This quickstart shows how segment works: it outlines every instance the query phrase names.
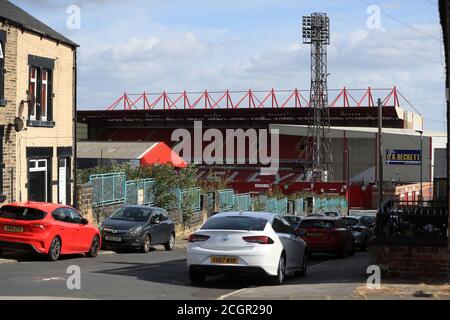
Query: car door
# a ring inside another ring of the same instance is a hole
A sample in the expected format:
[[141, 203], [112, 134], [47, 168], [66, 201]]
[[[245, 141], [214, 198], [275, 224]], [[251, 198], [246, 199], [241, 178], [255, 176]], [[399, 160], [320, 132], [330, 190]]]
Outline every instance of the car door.
[[288, 232], [288, 229], [284, 223], [282, 219], [276, 216], [272, 223], [272, 227], [274, 231], [275, 231], [283, 246], [284, 250], [286, 254], [286, 269], [289, 273], [293, 269], [294, 269], [296, 264], [295, 259], [295, 247], [292, 241], [291, 236]]
[[89, 226], [82, 223], [83, 217], [75, 210], [71, 208], [65, 208], [69, 213], [71, 217], [71, 222], [73, 226], [74, 230], [74, 245], [75, 251], [80, 252], [87, 252], [91, 246], [94, 234], [92, 229]]
[[169, 219], [167, 211], [166, 211], [163, 209], [161, 209], [160, 212], [160, 219], [162, 226], [162, 230], [163, 234], [162, 235], [162, 243], [166, 243], [168, 242], [170, 238], [170, 234], [172, 230], [171, 222]]
[[285, 233], [290, 236], [289, 237], [290, 244], [292, 248], [291, 258], [292, 267], [293, 269], [297, 269], [301, 267], [302, 266], [304, 249], [305, 247], [304, 243], [299, 238], [296, 233], [294, 228], [285, 220], [281, 219], [284, 224]]
[[154, 209], [151, 218], [150, 222], [151, 224], [150, 228], [151, 232], [151, 239], [152, 244], [159, 244], [163, 243], [164, 237], [164, 223], [161, 222], [161, 209]]
[[75, 232], [76, 228], [71, 222], [71, 217], [70, 212], [67, 211], [66, 208], [58, 208], [51, 213], [55, 221], [54, 225], [55, 229], [55, 234], [60, 236], [62, 244], [62, 248], [61, 249], [62, 253], [71, 253], [76, 251], [75, 236]]

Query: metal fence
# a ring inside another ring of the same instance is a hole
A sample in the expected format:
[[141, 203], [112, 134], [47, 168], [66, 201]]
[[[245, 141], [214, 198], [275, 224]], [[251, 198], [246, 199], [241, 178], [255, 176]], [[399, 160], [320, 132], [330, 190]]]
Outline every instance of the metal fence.
[[201, 189], [199, 188], [191, 188], [189, 189], [182, 189], [180, 193], [181, 204], [180, 204], [184, 211], [185, 210], [190, 209], [194, 212], [200, 211], [201, 207]]
[[127, 204], [138, 205], [149, 205], [155, 203], [155, 187], [156, 187], [154, 179], [143, 179], [137, 180], [126, 181], [126, 189], [125, 193], [126, 197], [125, 201]]
[[303, 198], [299, 198], [294, 201], [294, 213], [297, 215], [303, 214], [304, 212], [304, 200]]
[[288, 202], [287, 198], [284, 198], [277, 200], [277, 204], [276, 213], [284, 215], [288, 213]]
[[243, 211], [251, 211], [252, 209], [252, 204], [251, 197], [249, 193], [246, 193], [242, 194], [235, 194], [234, 197], [234, 210]]
[[224, 189], [218, 191], [219, 195], [220, 210], [229, 210], [233, 209], [234, 205], [234, 190], [232, 189]]
[[448, 236], [448, 207], [446, 202], [442, 201], [426, 201], [408, 202], [393, 200], [392, 199], [385, 202], [379, 211], [377, 215], [376, 232], [377, 238], [390, 239], [424, 239], [445, 240], [444, 243], [446, 243]]
[[90, 175], [89, 181], [93, 187], [93, 207], [112, 204], [119, 203], [123, 203], [126, 197], [125, 190], [126, 177], [124, 172], [120, 172], [116, 173], [100, 174]]

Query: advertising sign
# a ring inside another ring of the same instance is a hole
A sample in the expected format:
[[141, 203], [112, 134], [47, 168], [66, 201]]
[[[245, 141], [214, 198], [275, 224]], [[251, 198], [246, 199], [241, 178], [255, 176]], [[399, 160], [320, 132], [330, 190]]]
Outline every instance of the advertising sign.
[[393, 165], [420, 165], [421, 163], [421, 157], [420, 150], [406, 150], [390, 149], [386, 149], [386, 164]]

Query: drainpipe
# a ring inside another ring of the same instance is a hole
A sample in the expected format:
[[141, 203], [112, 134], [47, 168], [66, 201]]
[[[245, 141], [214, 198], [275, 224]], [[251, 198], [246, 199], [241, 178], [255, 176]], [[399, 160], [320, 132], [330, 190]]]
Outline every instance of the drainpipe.
[[77, 193], [77, 177], [76, 173], [77, 165], [77, 50], [75, 46], [73, 52], [73, 64], [74, 62], [73, 71], [73, 164], [72, 168], [73, 186], [73, 200], [72, 200], [74, 208], [78, 208]]

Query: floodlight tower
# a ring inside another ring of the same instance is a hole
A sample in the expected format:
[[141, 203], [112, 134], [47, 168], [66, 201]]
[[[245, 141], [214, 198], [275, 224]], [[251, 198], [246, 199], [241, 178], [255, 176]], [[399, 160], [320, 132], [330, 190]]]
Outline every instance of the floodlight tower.
[[330, 43], [330, 26], [329, 19], [325, 13], [313, 13], [308, 16], [303, 16], [302, 22], [303, 32], [302, 31], [303, 44], [311, 44], [311, 76], [310, 99], [310, 105], [313, 115], [312, 120], [308, 127], [308, 134], [306, 146], [306, 172], [308, 180], [312, 182], [317, 181], [326, 181], [331, 179], [331, 165], [332, 159], [331, 152], [330, 125], [328, 105], [327, 72], [327, 47]]

